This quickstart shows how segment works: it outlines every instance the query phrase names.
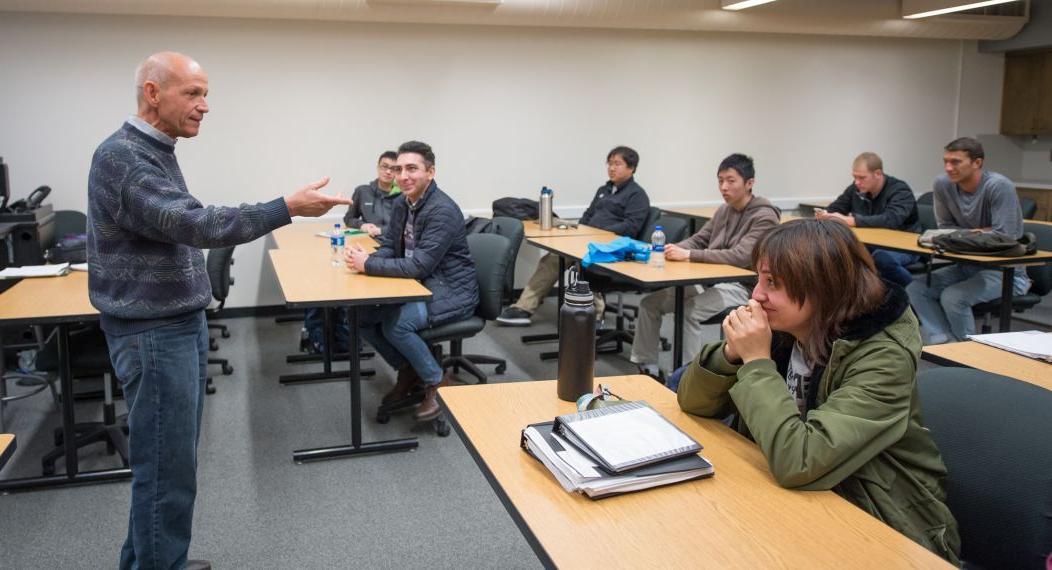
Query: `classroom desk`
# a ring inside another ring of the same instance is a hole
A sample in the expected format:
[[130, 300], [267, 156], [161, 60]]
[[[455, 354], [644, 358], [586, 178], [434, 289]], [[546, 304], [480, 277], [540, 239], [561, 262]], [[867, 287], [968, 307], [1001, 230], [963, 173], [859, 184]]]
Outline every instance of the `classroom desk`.
[[17, 447], [15, 434], [0, 434], [0, 471], [5, 466]]
[[675, 394], [646, 376], [596, 378], [626, 400], [644, 400], [705, 447], [702, 453], [715, 467], [714, 477], [597, 500], [565, 492], [543, 465], [519, 448], [520, 432], [526, 425], [574, 411], [574, 404], [557, 399], [555, 381], [518, 382], [439, 388], [439, 396], [467, 449], [544, 566], [570, 568], [951, 568], [945, 561], [830, 491], [797, 491], [780, 488], [774, 480], [758, 447], [720, 422], [680, 412]]
[[[271, 232], [272, 237], [278, 249], [295, 249], [301, 252], [323, 256], [332, 255], [329, 246], [329, 238], [316, 235], [323, 232], [331, 232], [335, 222], [327, 221], [313, 221], [288, 224]], [[354, 235], [345, 235], [345, 244], [358, 243], [366, 247], [378, 248], [377, 242], [366, 233]]]
[[1018, 379], [1052, 391], [1052, 364], [1020, 355], [977, 342], [967, 341], [927, 346], [923, 348], [922, 359], [943, 366], [953, 366], [973, 368]]
[[[673, 370], [682, 364], [683, 352], [684, 293], [684, 286], [703, 285], [747, 279], [755, 276], [755, 272], [729, 265], [685, 262], [666, 262], [665, 267], [660, 269], [643, 263], [622, 262], [594, 264], [589, 269], [625, 279], [643, 290], [653, 290], [668, 287], [675, 287]], [[560, 276], [563, 272], [565, 257], [578, 261], [585, 256], [589, 242], [594, 240], [587, 236], [559, 238], [527, 238], [528, 243], [560, 256]], [[560, 277], [560, 305], [563, 294], [563, 290]]]
[[597, 240], [611, 240], [617, 237], [613, 232], [581, 224], [563, 229], [555, 227], [549, 230], [541, 230], [538, 220], [523, 220], [524, 237], [567, 237], [592, 236]]
[[80, 472], [78, 468], [78, 458], [73, 429], [75, 418], [73, 381], [69, 353], [69, 328], [71, 324], [98, 320], [98, 312], [90, 303], [88, 297], [88, 276], [86, 272], [72, 271], [67, 276], [24, 279], [0, 295], [0, 327], [28, 325], [57, 325], [59, 372], [62, 400], [62, 422], [66, 473], [53, 475], [0, 481], [0, 490], [20, 490], [126, 479], [131, 477], [131, 469], [125, 468]]
[[1052, 252], [1040, 250], [1035, 254], [1022, 257], [1000, 257], [939, 253], [931, 249], [921, 247], [917, 242], [919, 235], [911, 232], [880, 228], [861, 228], [855, 227], [851, 228], [861, 242], [875, 247], [960, 262], [967, 262], [984, 266], [989, 269], [1001, 269], [1003, 280], [999, 324], [999, 330], [1004, 331], [1009, 330], [1011, 319], [1011, 301], [1013, 294], [1013, 284], [1014, 266], [1047, 263], [1052, 262]]
[[697, 220], [709, 220], [713, 218], [719, 206], [707, 206], [705, 207], [683, 207], [661, 208], [661, 212], [679, 217], [687, 218], [689, 225], [689, 236], [697, 232]]
[[349, 369], [352, 436], [352, 444], [294, 451], [292, 459], [296, 462], [416, 448], [418, 441], [414, 438], [362, 443], [361, 430], [360, 356], [357, 349], [358, 343], [359, 307], [430, 299], [431, 292], [416, 280], [369, 276], [350, 271], [346, 266], [334, 267], [322, 256], [305, 255], [294, 248], [272, 250], [268, 251], [288, 308], [330, 308], [340, 306], [347, 306], [350, 331]]

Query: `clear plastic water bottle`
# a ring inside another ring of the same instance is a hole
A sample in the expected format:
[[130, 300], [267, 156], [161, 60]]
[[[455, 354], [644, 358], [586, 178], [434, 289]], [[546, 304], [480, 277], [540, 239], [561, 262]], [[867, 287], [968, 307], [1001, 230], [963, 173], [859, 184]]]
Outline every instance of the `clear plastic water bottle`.
[[330, 238], [331, 258], [331, 265], [334, 267], [340, 267], [343, 263], [344, 236], [342, 230], [341, 224], [335, 223], [332, 235]]
[[665, 258], [664, 253], [666, 238], [661, 225], [657, 225], [650, 239], [652, 247], [649, 263], [655, 267], [659, 268], [663, 268], [665, 264]]

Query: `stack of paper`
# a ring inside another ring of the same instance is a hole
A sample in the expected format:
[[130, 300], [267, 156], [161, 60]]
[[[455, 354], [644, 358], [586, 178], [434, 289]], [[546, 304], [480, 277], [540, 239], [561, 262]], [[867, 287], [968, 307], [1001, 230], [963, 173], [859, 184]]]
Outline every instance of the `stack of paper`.
[[38, 277], [52, 277], [64, 275], [69, 272], [70, 263], [60, 263], [62, 264], [10, 267], [0, 270], [0, 279], [8, 279]]
[[592, 499], [705, 477], [713, 474], [713, 466], [697, 453], [702, 447], [643, 402], [630, 403], [559, 417], [554, 421], [529, 425], [523, 430], [521, 444], [524, 449], [548, 468], [566, 491], [583, 493]]
[[975, 335], [968, 335], [971, 340], [1031, 358], [1052, 362], [1052, 334], [1033, 330], [1027, 331]]

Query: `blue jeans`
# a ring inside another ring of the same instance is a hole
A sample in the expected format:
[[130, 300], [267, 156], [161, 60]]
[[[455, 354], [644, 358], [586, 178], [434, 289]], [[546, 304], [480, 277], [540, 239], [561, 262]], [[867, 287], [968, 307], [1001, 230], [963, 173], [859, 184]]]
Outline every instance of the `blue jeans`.
[[[975, 264], [957, 263], [931, 273], [931, 287], [925, 285], [925, 277], [920, 276], [907, 287], [910, 302], [917, 314], [927, 338], [927, 344], [939, 344], [947, 342], [965, 340], [967, 336], [976, 332], [972, 306], [979, 303], [990, 301], [1001, 297], [1002, 275], [1000, 269], [986, 269]], [[1023, 269], [1017, 268], [1014, 275], [1013, 293], [1017, 295], [1023, 294], [1029, 289], [1030, 281]]]
[[871, 254], [878, 272], [882, 277], [899, 285], [904, 288], [910, 285], [913, 280], [913, 276], [905, 267], [918, 261], [919, 257], [914, 254], [892, 251], [876, 248], [868, 248]]
[[418, 301], [397, 305], [383, 305], [362, 310], [360, 320], [360, 329], [363, 337], [371, 344], [387, 363], [397, 370], [409, 364], [425, 384], [436, 385], [442, 380], [442, 369], [432, 354], [429, 346], [416, 332], [430, 327], [426, 303]]
[[204, 311], [198, 311], [181, 321], [138, 333], [121, 336], [106, 335], [113, 367], [122, 385], [128, 409], [129, 447], [132, 481], [131, 505], [127, 537], [120, 555], [119, 568], [124, 569], [158, 569], [181, 568], [185, 565], [189, 548], [196, 490], [197, 451], [206, 379], [208, 336]]

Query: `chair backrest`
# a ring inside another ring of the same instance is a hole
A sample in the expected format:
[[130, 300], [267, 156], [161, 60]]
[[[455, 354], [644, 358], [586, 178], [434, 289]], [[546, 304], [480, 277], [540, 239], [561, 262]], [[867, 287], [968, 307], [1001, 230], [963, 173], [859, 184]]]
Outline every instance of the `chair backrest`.
[[918, 218], [923, 232], [932, 229], [937, 229], [937, 223], [935, 218], [933, 205], [929, 204], [923, 204], [917, 203]]
[[918, 374], [918, 389], [923, 411], [923, 419], [940, 451], [948, 472], [946, 483], [947, 502], [959, 525], [963, 560], [983, 568], [1045, 568], [1045, 559], [1052, 550], [1052, 519], [1046, 514], [1052, 511], [1052, 440], [1048, 436], [1052, 431], [1052, 391], [1018, 380], [974, 369], [938, 368]]
[[522, 221], [515, 218], [499, 216], [492, 218], [488, 232], [505, 236], [510, 240], [510, 247], [508, 253], [509, 258], [508, 262], [509, 264], [503, 294], [505, 300], [510, 299], [513, 294], [514, 285], [515, 265], [516, 259], [522, 242], [524, 238], [524, 230]]
[[656, 225], [658, 225], [658, 221], [661, 216], [661, 212], [659, 208], [655, 207], [650, 207], [646, 219], [640, 232], [635, 236], [633, 236], [635, 239], [649, 243], [652, 234]]
[[[673, 216], [660, 216], [655, 225], [662, 225], [666, 238], [666, 243], [675, 243], [685, 239], [689, 223], [685, 218]], [[646, 241], [651, 240], [648, 234]]]
[[[1052, 263], [1041, 264], [1027, 267], [1027, 273], [1033, 282], [1030, 291], [1041, 296], [1048, 295], [1052, 290]], [[1052, 251], [1052, 224], [1042, 223], [1024, 222], [1024, 231], [1036, 234], [1038, 249]]]
[[233, 263], [232, 254], [235, 247], [231, 246], [210, 249], [207, 256], [206, 264], [213, 296], [221, 305], [228, 296], [230, 286], [233, 281], [230, 274], [230, 267]]
[[73, 234], [86, 234], [87, 219], [83, 212], [72, 210], [59, 210], [54, 212], [54, 234], [56, 242], [66, 236]]
[[932, 206], [934, 201], [933, 192], [928, 191], [916, 197], [916, 203], [919, 205], [925, 205]]
[[1037, 203], [1033, 198], [1019, 196], [1019, 201], [1024, 219], [1032, 220], [1036, 214], [1037, 208]]
[[467, 235], [467, 241], [470, 252], [475, 264], [479, 290], [479, 303], [475, 314], [488, 321], [493, 320], [500, 315], [506, 278], [510, 267], [513, 268], [514, 260], [509, 258], [509, 251], [511, 247], [511, 239], [495, 233], [478, 233]]

